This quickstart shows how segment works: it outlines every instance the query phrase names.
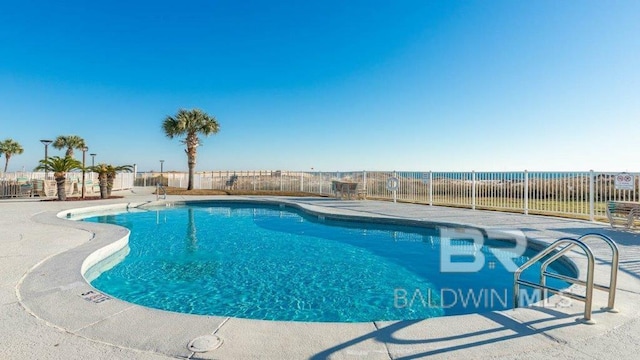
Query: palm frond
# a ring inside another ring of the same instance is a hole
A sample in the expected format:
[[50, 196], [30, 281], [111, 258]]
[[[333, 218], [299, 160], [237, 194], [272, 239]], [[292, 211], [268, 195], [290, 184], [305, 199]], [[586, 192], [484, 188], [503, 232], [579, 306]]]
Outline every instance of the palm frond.
[[75, 135], [69, 135], [65, 136], [58, 136], [52, 144], [54, 148], [58, 149], [62, 149], [66, 148], [66, 156], [73, 157], [73, 150], [76, 149], [80, 150], [86, 146], [86, 142], [82, 137]]
[[64, 173], [79, 169], [82, 169], [82, 163], [76, 159], [66, 156], [64, 157], [54, 156], [47, 159], [40, 160], [39, 165], [33, 170], [38, 171], [47, 171], [59, 173]]
[[24, 150], [21, 145], [17, 142], [10, 138], [8, 138], [1, 142], [0, 143], [0, 153], [5, 154], [5, 156], [9, 157], [12, 155], [16, 154], [21, 154], [25, 151]]

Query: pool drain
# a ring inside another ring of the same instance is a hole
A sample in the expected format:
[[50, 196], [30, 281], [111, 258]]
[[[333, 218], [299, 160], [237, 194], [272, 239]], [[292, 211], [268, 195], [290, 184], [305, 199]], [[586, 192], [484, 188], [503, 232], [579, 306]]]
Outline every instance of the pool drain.
[[200, 336], [190, 341], [187, 346], [188, 350], [198, 353], [202, 353], [206, 352], [211, 351], [218, 348], [222, 345], [222, 339], [214, 335], [203, 335], [205, 336]]

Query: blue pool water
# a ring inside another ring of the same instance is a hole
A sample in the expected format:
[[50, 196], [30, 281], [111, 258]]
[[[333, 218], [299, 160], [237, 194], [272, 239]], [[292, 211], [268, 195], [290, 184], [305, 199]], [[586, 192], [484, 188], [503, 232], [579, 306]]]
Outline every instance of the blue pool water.
[[[505, 246], [504, 242], [487, 240], [481, 249], [487, 264], [477, 273], [444, 273], [440, 271], [440, 229], [409, 227], [321, 219], [290, 208], [249, 204], [201, 203], [194, 205], [88, 218], [84, 221], [103, 222], [121, 225], [131, 229], [128, 255], [119, 263], [92, 280], [91, 284], [101, 291], [124, 300], [149, 307], [184, 313], [273, 320], [340, 322], [361, 322], [379, 320], [403, 320], [507, 309], [512, 306], [513, 273], [507, 271], [491, 249]], [[519, 266], [536, 252], [528, 252], [513, 259]], [[523, 278], [536, 281], [536, 269], [523, 273]], [[550, 279], [549, 285], [565, 288], [564, 283]], [[572, 275], [570, 268], [554, 268], [559, 272]]]

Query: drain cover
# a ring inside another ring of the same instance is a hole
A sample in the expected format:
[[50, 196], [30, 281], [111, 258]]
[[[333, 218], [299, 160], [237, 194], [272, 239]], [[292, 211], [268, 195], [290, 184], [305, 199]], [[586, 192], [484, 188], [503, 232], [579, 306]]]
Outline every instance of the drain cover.
[[210, 351], [216, 349], [222, 345], [222, 340], [218, 337], [214, 335], [204, 335], [191, 340], [187, 346], [188, 350], [198, 353], [202, 353]]

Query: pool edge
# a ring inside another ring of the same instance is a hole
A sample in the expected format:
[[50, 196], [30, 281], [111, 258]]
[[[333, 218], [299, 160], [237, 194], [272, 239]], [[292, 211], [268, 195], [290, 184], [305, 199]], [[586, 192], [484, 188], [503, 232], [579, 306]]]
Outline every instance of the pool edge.
[[[142, 341], [134, 342], [121, 339], [121, 343], [117, 343], [107, 337], [112, 335], [108, 332], [107, 334], [96, 331], [92, 332], [86, 330], [92, 327], [96, 327], [100, 322], [107, 322], [111, 319], [102, 314], [98, 314], [93, 322], [84, 324], [85, 327], [73, 327], [58, 324], [60, 328], [73, 334], [118, 346], [145, 351], [157, 352], [173, 356], [181, 356], [181, 351], [177, 350], [182, 344], [177, 344], [175, 350], [169, 352], [158, 350], [163, 348], [162, 340], [158, 339], [152, 343]], [[160, 310], [148, 311], [133, 308], [144, 308], [137, 305], [123, 304], [129, 306], [124, 306], [118, 314], [114, 313], [112, 319], [119, 317], [119, 321], [124, 321], [123, 328], [127, 330], [122, 331], [122, 337], [132, 332], [130, 326], [126, 324], [130, 319], [126, 316], [129, 311], [132, 313], [139, 312], [148, 315], [142, 321], [152, 327], [156, 325], [154, 317], [171, 317], [169, 323], [176, 321], [181, 321], [190, 322], [194, 320], [193, 317], [202, 317], [204, 316], [183, 314], [178, 317], [172, 317], [166, 312]], [[221, 321], [220, 322], [212, 321], [209, 327], [210, 331], [216, 332], [223, 325], [222, 331], [223, 337], [226, 329], [230, 332], [226, 334], [231, 334], [230, 327], [232, 325], [238, 324], [243, 327], [244, 331], [250, 333], [255, 328], [251, 325], [258, 321], [257, 327], [264, 326], [271, 329], [277, 328], [278, 324], [292, 325], [286, 322], [276, 322], [255, 320], [244, 320], [232, 319], [227, 322]], [[62, 295], [57, 298], [63, 298], [68, 297], [73, 299], [63, 304], [66, 306], [72, 306], [74, 303], [81, 304], [91, 305], [91, 303], [81, 299], [74, 292], [67, 288], [56, 290]], [[528, 317], [534, 310], [522, 309], [516, 310], [508, 310], [504, 312], [512, 319], [522, 318], [517, 322], [525, 324], [529, 322]], [[40, 266], [52, 261], [56, 257], [69, 253], [76, 256], [81, 256], [81, 251], [77, 248], [69, 250], [61, 254], [55, 255], [45, 261], [41, 264], [36, 265], [27, 275], [38, 276], [35, 272]], [[447, 317], [448, 321], [468, 323], [472, 319], [478, 319], [478, 316], [470, 315], [461, 315], [455, 316]], [[98, 228], [95, 239], [97, 243], [103, 241], [102, 237], [107, 233], [113, 232], [113, 228], [109, 229], [103, 227], [102, 229]], [[224, 354], [234, 353], [228, 351], [231, 341], [227, 341], [220, 351], [216, 351], [212, 353], [224, 357]], [[326, 326], [317, 326], [323, 331], [327, 330], [334, 326], [341, 328], [349, 327], [350, 324], [329, 324]], [[376, 333], [387, 327], [400, 322], [394, 322], [391, 324], [384, 324], [380, 323], [380, 326], [376, 326], [372, 333]], [[71, 222], [60, 219], [65, 224], [59, 223], [56, 224], [72, 227], [81, 228], [68, 224]], [[51, 291], [52, 287], [48, 285], [43, 291]], [[86, 231], [87, 227], [91, 230], [92, 226], [87, 226], [87, 224], [82, 224]], [[155, 329], [149, 328], [147, 333], [153, 333]], [[362, 331], [366, 331], [366, 328], [371, 328], [370, 326], [366, 327], [362, 326]], [[427, 322], [433, 322], [436, 318], [423, 321]], [[54, 265], [51, 269], [56, 272], [57, 268]], [[57, 284], [61, 286], [72, 285], [71, 284]], [[543, 342], [543, 345], [548, 346], [553, 345]], [[67, 316], [70, 314], [63, 311], [63, 315]], [[79, 272], [80, 267], [76, 267], [76, 272]], [[417, 325], [415, 324], [408, 324], [407, 327]], [[182, 338], [177, 337], [176, 343]], [[255, 199], [249, 199], [246, 201], [255, 201]], [[492, 326], [486, 323], [482, 326]], [[316, 334], [315, 330], [308, 332]], [[232, 338], [232, 335], [227, 335], [227, 338]], [[540, 345], [540, 342], [534, 342], [536, 345]], [[82, 301], [70, 301], [79, 299]], [[527, 314], [527, 316], [519, 316], [523, 314]], [[296, 329], [300, 329], [300, 327], [295, 326]], [[235, 341], [239, 341], [242, 339], [235, 339]], [[80, 309], [75, 309], [76, 313]], [[273, 324], [263, 324], [265, 322]], [[345, 339], [347, 344], [349, 339]], [[234, 343], [238, 347], [238, 342]], [[315, 325], [320, 323], [311, 323]], [[167, 331], [171, 331], [168, 327]], [[592, 333], [584, 333], [587, 335]], [[335, 330], [339, 333], [341, 331]], [[508, 349], [503, 351], [510, 351]], [[472, 325], [470, 328], [474, 328]], [[185, 343], [183, 347], [187, 345]], [[375, 350], [374, 353], [379, 350]], [[79, 287], [77, 290], [80, 291]], [[428, 328], [429, 326], [424, 325]], [[108, 225], [100, 224], [106, 226]]]

